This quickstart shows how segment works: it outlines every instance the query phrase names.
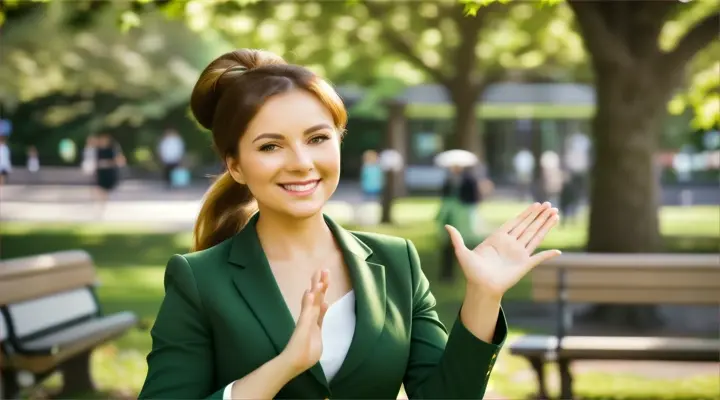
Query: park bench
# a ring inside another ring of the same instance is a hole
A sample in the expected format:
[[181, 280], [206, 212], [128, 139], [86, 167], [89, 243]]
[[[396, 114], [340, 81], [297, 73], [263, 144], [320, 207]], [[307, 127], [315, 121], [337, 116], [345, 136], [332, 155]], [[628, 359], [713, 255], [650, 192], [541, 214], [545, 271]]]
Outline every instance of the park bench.
[[720, 340], [688, 337], [616, 336], [579, 336], [567, 335], [573, 324], [572, 314], [566, 303], [661, 305], [665, 304], [686, 305], [720, 305], [720, 256], [695, 254], [601, 254], [569, 253], [556, 258], [537, 267], [531, 274], [533, 301], [556, 303], [558, 308], [557, 332], [553, 335], [524, 335], [510, 345], [510, 353], [527, 359], [537, 375], [539, 398], [548, 398], [544, 373], [545, 363], [556, 362], [559, 370], [561, 399], [573, 399], [572, 376], [569, 364], [574, 360], [624, 360], [714, 362], [720, 361]]
[[90, 356], [94, 348], [124, 333], [137, 324], [137, 317], [132, 312], [122, 312], [110, 315], [103, 315], [95, 293], [96, 273], [91, 257], [85, 251], [64, 251], [14, 259], [0, 260], [0, 369], [2, 376], [0, 398], [16, 398], [22, 389], [35, 385], [56, 371], [63, 374], [63, 395], [94, 390], [90, 371]]

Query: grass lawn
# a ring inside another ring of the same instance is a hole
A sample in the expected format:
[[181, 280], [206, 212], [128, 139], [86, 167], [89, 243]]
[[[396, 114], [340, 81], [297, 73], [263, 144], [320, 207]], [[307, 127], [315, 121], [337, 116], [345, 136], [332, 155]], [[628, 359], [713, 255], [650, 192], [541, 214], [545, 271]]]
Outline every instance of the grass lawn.
[[[0, 228], [2, 259], [65, 249], [84, 249], [91, 253], [97, 264], [102, 284], [98, 292], [106, 312], [129, 310], [136, 312], [147, 326], [151, 325], [163, 295], [162, 281], [165, 263], [173, 253], [185, 253], [191, 239], [189, 233], [155, 233], [147, 226], [109, 224], [89, 225], [18, 223], [3, 222]], [[431, 221], [438, 206], [437, 201], [421, 199], [399, 201], [394, 212], [397, 225], [361, 228], [401, 236], [412, 240], [418, 249], [425, 270], [438, 300], [438, 312], [447, 326], [452, 324], [462, 297], [462, 283], [444, 284], [436, 282], [437, 269], [436, 228]], [[658, 399], [715, 398], [720, 391], [720, 384], [716, 377], [698, 377], [669, 381], [614, 374], [584, 373], [576, 376], [578, 393], [588, 398]], [[146, 373], [145, 357], [151, 345], [148, 330], [137, 329], [95, 352], [93, 363], [96, 380], [104, 392], [94, 397], [133, 397], [141, 386]], [[720, 210], [716, 207], [694, 207], [690, 208], [664, 208], [661, 212], [661, 226], [669, 251], [717, 252], [720, 226]], [[527, 367], [522, 359], [505, 354], [499, 359], [491, 381], [494, 391], [513, 399], [526, 396], [534, 390], [534, 377], [527, 374]], [[566, 251], [580, 251], [585, 241], [585, 225], [581, 220], [577, 225], [559, 228], [548, 237], [545, 248], [559, 248]], [[490, 203], [482, 207], [482, 212], [489, 225], [496, 226], [520, 211], [524, 205], [511, 203]], [[507, 294], [506, 299], [529, 299], [529, 282], [523, 281]], [[513, 330], [513, 335], [522, 334]]]

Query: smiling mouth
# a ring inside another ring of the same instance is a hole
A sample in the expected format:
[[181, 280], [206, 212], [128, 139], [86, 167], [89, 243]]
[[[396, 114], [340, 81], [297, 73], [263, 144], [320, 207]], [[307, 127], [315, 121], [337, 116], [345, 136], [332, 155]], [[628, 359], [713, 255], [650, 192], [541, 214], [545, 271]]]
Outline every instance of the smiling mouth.
[[304, 194], [311, 193], [318, 185], [320, 181], [319, 179], [315, 180], [295, 183], [281, 184], [278, 185], [288, 192], [295, 194]]

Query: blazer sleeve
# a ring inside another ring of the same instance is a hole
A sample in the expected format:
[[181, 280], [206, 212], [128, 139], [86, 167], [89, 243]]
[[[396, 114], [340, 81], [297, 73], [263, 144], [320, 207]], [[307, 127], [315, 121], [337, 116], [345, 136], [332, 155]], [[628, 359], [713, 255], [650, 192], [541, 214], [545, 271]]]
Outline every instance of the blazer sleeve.
[[165, 296], [151, 332], [152, 348], [147, 358], [148, 372], [138, 399], [192, 399], [211, 398], [222, 399], [224, 387], [214, 388], [214, 368], [211, 333], [202, 306], [194, 275], [187, 260], [182, 255], [175, 255], [168, 262], [164, 278]]
[[413, 295], [413, 303], [411, 333], [411, 349], [404, 379], [404, 383], [409, 399], [418, 399], [434, 398], [443, 399], [483, 399], [489, 377], [497, 356], [507, 336], [507, 326], [502, 310], [499, 314], [492, 343], [487, 343], [474, 336], [462, 323], [458, 316], [449, 337], [435, 310], [436, 301], [430, 290], [429, 283], [421, 268], [418, 254], [412, 243], [407, 240], [407, 247], [412, 275]]

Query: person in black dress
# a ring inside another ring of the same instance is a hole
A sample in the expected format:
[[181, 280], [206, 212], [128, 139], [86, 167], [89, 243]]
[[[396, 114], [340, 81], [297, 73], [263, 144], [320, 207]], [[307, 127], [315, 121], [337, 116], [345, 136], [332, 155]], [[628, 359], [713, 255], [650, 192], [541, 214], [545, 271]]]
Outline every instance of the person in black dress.
[[116, 188], [120, 180], [120, 173], [119, 169], [125, 165], [125, 158], [120, 147], [110, 134], [106, 133], [102, 133], [97, 136], [96, 143], [96, 168], [95, 172], [96, 180], [96, 185], [98, 189], [98, 195], [101, 206], [104, 206], [109, 196], [110, 192]]

